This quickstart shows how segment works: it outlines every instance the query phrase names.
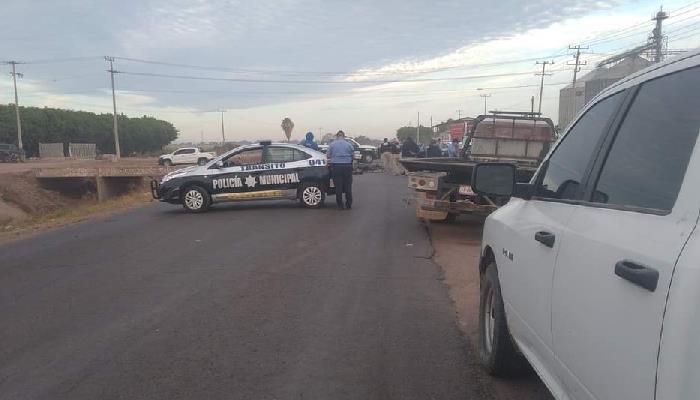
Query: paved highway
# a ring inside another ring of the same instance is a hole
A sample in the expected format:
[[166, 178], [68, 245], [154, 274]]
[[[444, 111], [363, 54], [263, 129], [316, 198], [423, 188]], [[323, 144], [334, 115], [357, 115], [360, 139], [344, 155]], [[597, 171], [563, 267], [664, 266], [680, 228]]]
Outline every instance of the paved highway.
[[355, 204], [352, 211], [336, 211], [330, 198], [324, 210], [305, 210], [290, 202], [219, 205], [206, 215], [185, 214], [180, 207], [155, 204], [99, 220], [81, 223], [0, 247], [0, 399], [478, 399], [491, 397], [490, 385], [476, 365], [476, 358], [455, 324], [455, 315], [438, 267], [430, 260], [431, 247], [425, 230], [402, 203], [405, 177], [370, 174], [355, 178]]

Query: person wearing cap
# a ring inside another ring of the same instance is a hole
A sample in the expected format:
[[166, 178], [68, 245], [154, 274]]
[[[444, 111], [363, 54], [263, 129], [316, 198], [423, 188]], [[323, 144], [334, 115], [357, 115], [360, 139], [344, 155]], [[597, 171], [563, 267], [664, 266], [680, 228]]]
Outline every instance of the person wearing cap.
[[310, 131], [306, 133], [305, 138], [305, 139], [300, 142], [301, 145], [318, 151], [319, 150], [319, 146], [315, 143], [313, 133]]
[[[337, 132], [335, 141], [331, 142], [327, 151], [328, 162], [331, 170], [331, 176], [335, 184], [336, 196], [336, 201], [338, 209], [351, 209], [353, 200], [352, 195], [352, 182], [353, 156], [354, 148], [345, 138], [345, 133], [341, 130]], [[345, 195], [345, 202], [343, 202], [343, 192]]]

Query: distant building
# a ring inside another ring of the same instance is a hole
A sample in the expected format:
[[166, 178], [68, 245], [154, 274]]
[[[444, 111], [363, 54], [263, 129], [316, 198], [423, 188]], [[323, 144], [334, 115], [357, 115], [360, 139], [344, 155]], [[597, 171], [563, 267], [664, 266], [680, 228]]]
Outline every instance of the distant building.
[[638, 55], [631, 55], [622, 59], [613, 65], [608, 65], [594, 69], [594, 70], [578, 79], [575, 88], [570, 84], [560, 90], [558, 123], [562, 130], [566, 128], [575, 117], [580, 109], [594, 97], [604, 89], [615, 82], [652, 64], [652, 62]]

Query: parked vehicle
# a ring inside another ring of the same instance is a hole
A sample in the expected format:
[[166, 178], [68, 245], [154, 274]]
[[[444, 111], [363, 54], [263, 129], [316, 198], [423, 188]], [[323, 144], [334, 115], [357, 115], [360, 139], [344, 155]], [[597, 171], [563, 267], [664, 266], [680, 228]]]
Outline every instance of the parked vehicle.
[[470, 130], [465, 137], [460, 158], [410, 158], [399, 160], [408, 171], [408, 186], [415, 190], [414, 200], [418, 217], [423, 219], [452, 221], [460, 214], [467, 213], [489, 214], [499, 204], [501, 199], [491, 199], [476, 195], [470, 188], [473, 167], [478, 163], [484, 161], [495, 161], [508, 162], [517, 166], [518, 180], [524, 182], [529, 180], [555, 138], [554, 125], [550, 119], [541, 117], [539, 113], [517, 112], [494, 112], [479, 116], [470, 123]]
[[151, 181], [152, 194], [155, 199], [174, 204], [182, 204], [189, 212], [204, 212], [214, 203], [253, 200], [275, 200], [284, 199], [297, 200], [306, 208], [318, 208], [323, 207], [326, 193], [334, 193], [325, 154], [300, 145], [265, 141], [257, 144], [238, 147], [202, 166], [194, 166], [177, 170], [166, 175], [159, 181]]
[[[379, 158], [378, 150], [376, 147], [369, 145], [360, 145], [357, 141], [350, 137], [346, 137], [345, 140], [349, 142], [354, 148], [353, 159], [356, 161], [364, 163], [370, 163], [375, 160]], [[328, 148], [328, 143], [319, 145], [320, 152], [326, 153]]]
[[700, 237], [697, 232], [700, 215], [700, 114], [698, 110], [700, 87], [700, 51], [655, 65], [613, 84], [589, 103], [548, 156], [529, 183], [518, 183], [514, 166], [501, 163], [476, 165], [471, 187], [478, 195], [511, 197], [510, 201], [485, 219], [480, 267], [479, 353], [482, 364], [493, 375], [508, 375], [528, 361], [557, 399], [696, 399], [700, 397], [698, 370], [700, 363], [700, 313], [696, 312], [700, 294]]
[[24, 153], [16, 145], [12, 144], [0, 144], [0, 162], [17, 162], [22, 161]]
[[200, 148], [194, 147], [186, 147], [178, 149], [172, 153], [159, 156], [158, 164], [168, 166], [182, 164], [194, 164], [203, 165], [212, 159], [216, 157], [216, 154], [209, 152], [202, 152]]

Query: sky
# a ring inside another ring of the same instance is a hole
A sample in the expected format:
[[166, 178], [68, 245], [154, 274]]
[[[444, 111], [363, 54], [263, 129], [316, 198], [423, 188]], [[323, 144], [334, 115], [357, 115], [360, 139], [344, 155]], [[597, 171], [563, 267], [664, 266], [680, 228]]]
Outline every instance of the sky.
[[[557, 121], [558, 90], [571, 81], [573, 72], [571, 44], [587, 46], [580, 59], [587, 61], [580, 74], [585, 74], [601, 59], [644, 43], [653, 26], [651, 18], [661, 5], [671, 14], [664, 27], [670, 49], [688, 49], [700, 46], [700, 1], [680, 0], [664, 2], [607, 0], [589, 1], [502, 0], [495, 2], [468, 0], [275, 0], [195, 0], [49, 1], [13, 2], [3, 0], [3, 39], [0, 43], [0, 60], [24, 62], [16, 67], [24, 76], [18, 80], [19, 105], [55, 107], [111, 114], [112, 102], [108, 65], [103, 56], [114, 57], [117, 111], [133, 117], [148, 115], [172, 122], [180, 132], [178, 142], [220, 141], [222, 112], [227, 140], [284, 139], [280, 124], [286, 116], [295, 122], [293, 138], [301, 138], [305, 132], [324, 133], [342, 129], [354, 136], [393, 137], [398, 127], [406, 125], [428, 125], [460, 116], [476, 116], [484, 111], [484, 99], [488, 110], [529, 110], [531, 96], [539, 96], [538, 60], [555, 61], [547, 67], [541, 112]], [[14, 103], [9, 64], [0, 64], [0, 103]]]

